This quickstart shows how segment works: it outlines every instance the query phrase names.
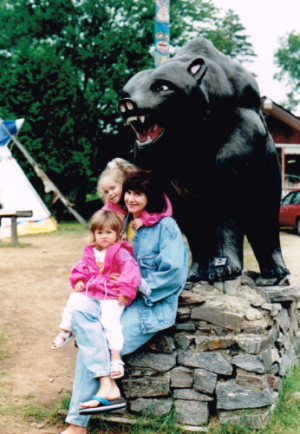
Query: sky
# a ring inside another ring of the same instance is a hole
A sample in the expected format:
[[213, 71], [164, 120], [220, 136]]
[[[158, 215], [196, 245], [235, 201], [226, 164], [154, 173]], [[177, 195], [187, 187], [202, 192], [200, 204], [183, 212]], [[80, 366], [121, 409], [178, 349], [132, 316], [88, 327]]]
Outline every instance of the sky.
[[[252, 63], [245, 63], [244, 66], [256, 75], [261, 95], [269, 98], [279, 104], [285, 100], [288, 89], [283, 82], [273, 79], [274, 74], [279, 71], [274, 62], [274, 53], [279, 47], [279, 38], [294, 30], [300, 34], [300, 0], [212, 0], [216, 7], [226, 10], [231, 9], [240, 17], [240, 20], [245, 29], [244, 33], [249, 36], [248, 40], [252, 43], [253, 49], [257, 56]], [[300, 116], [300, 106], [294, 114]]]

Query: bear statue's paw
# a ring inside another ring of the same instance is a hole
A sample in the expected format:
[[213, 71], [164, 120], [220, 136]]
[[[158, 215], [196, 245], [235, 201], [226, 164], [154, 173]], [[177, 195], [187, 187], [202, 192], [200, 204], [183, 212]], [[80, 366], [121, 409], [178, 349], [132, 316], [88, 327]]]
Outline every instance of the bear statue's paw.
[[206, 281], [207, 279], [210, 283], [217, 282], [223, 282], [229, 280], [233, 280], [240, 276], [242, 273], [242, 268], [235, 265], [231, 265], [229, 260], [228, 259], [224, 265], [220, 265], [213, 261], [213, 262], [208, 269], [206, 273]]
[[188, 276], [187, 278], [187, 282], [196, 283], [204, 280], [208, 280], [206, 278], [206, 273], [202, 266], [197, 262], [195, 261], [193, 261], [189, 270]]
[[289, 277], [288, 279], [289, 274], [284, 274], [286, 275], [280, 275], [273, 277], [266, 277], [262, 275], [258, 277], [255, 281], [255, 285], [258, 286], [289, 286], [290, 284]]
[[261, 274], [256, 277], [255, 281], [255, 285], [258, 286], [288, 286], [290, 283], [288, 277], [290, 275], [289, 271], [286, 267], [275, 264], [274, 267], [265, 267], [261, 268]]

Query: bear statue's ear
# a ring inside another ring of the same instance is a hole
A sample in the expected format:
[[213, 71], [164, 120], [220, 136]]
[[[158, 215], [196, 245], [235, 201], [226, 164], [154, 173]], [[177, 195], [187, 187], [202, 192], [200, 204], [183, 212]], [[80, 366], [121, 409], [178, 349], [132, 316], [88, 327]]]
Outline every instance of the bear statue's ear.
[[204, 60], [201, 58], [200, 58], [193, 60], [193, 62], [189, 65], [188, 70], [188, 72], [195, 78], [198, 83], [200, 83], [207, 70], [207, 67]]

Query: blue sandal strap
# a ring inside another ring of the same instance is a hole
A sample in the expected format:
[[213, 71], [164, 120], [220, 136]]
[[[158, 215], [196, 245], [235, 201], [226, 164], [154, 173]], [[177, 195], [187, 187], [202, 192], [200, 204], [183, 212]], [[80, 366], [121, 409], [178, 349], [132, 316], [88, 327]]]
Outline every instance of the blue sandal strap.
[[95, 400], [99, 402], [104, 405], [111, 405], [112, 403], [104, 398], [96, 396], [95, 396], [91, 398], [91, 400]]

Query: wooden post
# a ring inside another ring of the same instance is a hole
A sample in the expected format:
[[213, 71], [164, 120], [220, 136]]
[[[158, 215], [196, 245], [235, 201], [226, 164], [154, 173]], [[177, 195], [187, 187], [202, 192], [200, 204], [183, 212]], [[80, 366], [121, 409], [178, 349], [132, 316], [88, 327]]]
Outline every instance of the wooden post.
[[285, 190], [286, 186], [286, 178], [285, 180], [286, 174], [286, 160], [285, 147], [282, 147], [281, 149], [282, 155], [281, 153], [282, 167], [282, 190]]
[[11, 219], [11, 243], [15, 245], [18, 243], [17, 228], [17, 218], [16, 216], [12, 216]]
[[20, 217], [32, 217], [34, 211], [30, 210], [18, 210], [20, 211], [15, 210], [11, 211], [12, 210], [0, 210], [0, 225], [1, 223], [1, 219], [4, 218], [10, 218], [11, 220], [11, 244], [15, 245], [18, 243], [17, 224], [17, 218]]

